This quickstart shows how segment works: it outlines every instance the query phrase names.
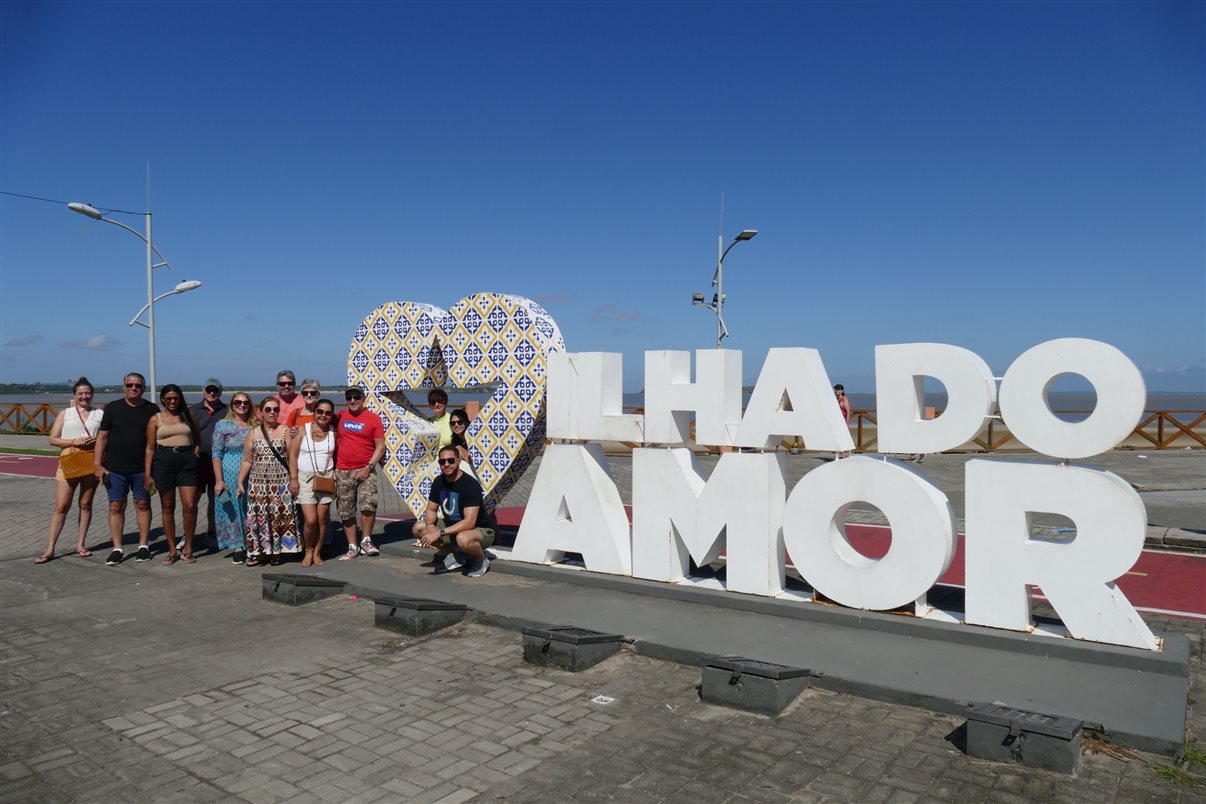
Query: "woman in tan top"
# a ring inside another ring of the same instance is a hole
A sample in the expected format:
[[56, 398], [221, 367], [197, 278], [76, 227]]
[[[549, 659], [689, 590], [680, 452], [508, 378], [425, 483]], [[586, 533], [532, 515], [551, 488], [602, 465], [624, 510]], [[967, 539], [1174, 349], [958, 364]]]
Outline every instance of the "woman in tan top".
[[175, 504], [178, 489], [183, 511], [183, 561], [193, 563], [192, 547], [197, 517], [198, 462], [200, 451], [200, 441], [196, 423], [188, 411], [180, 386], [169, 384], [163, 387], [160, 396], [162, 411], [149, 420], [147, 428], [147, 447], [145, 461], [145, 482], [149, 493], [153, 484], [158, 487], [164, 533], [169, 552], [162, 562], [169, 565], [178, 561], [175, 530]]

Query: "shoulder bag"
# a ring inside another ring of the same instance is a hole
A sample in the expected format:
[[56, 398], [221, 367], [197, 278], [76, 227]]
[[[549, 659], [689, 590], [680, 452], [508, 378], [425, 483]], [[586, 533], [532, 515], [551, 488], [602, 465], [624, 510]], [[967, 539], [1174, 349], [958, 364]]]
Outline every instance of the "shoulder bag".
[[[59, 456], [59, 466], [65, 479], [75, 479], [93, 474], [93, 450], [76, 447], [66, 447]], [[73, 408], [80, 420], [87, 435], [91, 437], [86, 421], [77, 408]]]
[[[303, 437], [307, 440], [310, 449], [312, 464], [315, 468], [316, 472], [312, 480], [312, 487], [314, 492], [318, 494], [334, 494], [336, 491], [336, 484], [334, 478], [327, 475], [323, 472], [316, 471], [318, 466], [310, 424], [306, 423], [307, 430]], [[326, 437], [329, 439], [334, 438], [334, 434], [329, 430]]]

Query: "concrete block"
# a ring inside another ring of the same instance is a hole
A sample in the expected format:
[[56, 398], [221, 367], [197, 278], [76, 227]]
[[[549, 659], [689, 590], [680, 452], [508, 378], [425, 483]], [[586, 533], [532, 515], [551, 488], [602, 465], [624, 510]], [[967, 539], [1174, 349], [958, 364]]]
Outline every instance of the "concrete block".
[[376, 627], [399, 632], [412, 636], [422, 636], [459, 623], [463, 620], [468, 607], [462, 604], [419, 598], [401, 598], [388, 597], [375, 599], [374, 620]]
[[572, 626], [542, 626], [523, 628], [524, 661], [535, 665], [556, 667], [573, 672], [579, 672], [595, 665], [619, 651], [622, 635], [608, 634]]
[[1001, 762], [1007, 762], [1075, 775], [1080, 766], [1083, 722], [1072, 718], [1048, 715], [1020, 710], [999, 704], [983, 704], [969, 707], [967, 711], [967, 752], [969, 756]]
[[703, 670], [700, 696], [704, 702], [777, 716], [809, 686], [810, 670], [765, 662], [737, 656], [720, 656], [707, 659]]
[[343, 591], [346, 582], [308, 575], [284, 573], [286, 574], [262, 574], [262, 598], [271, 601], [296, 606], [335, 596]]

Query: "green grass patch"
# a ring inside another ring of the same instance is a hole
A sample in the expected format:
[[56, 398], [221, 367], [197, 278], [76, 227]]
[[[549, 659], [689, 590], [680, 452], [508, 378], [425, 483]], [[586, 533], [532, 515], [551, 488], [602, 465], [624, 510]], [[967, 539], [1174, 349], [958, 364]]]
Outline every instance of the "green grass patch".
[[50, 456], [56, 457], [60, 454], [60, 450], [48, 450], [24, 448], [12, 448], [0, 447], [0, 453], [7, 454], [35, 455]]
[[1177, 767], [1171, 765], [1157, 764], [1149, 767], [1153, 774], [1160, 779], [1180, 787], [1199, 787], [1206, 783], [1206, 779], [1189, 773]]
[[1186, 743], [1178, 759], [1178, 764], [1187, 765], [1206, 766], [1206, 750]]

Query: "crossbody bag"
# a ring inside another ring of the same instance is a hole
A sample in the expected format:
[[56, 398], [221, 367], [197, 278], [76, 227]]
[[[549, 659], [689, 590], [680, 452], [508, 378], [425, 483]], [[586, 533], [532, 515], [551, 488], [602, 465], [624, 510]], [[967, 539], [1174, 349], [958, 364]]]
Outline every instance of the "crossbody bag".
[[[310, 448], [312, 464], [315, 468], [316, 472], [312, 480], [312, 487], [314, 492], [318, 494], [334, 494], [336, 491], [336, 484], [334, 478], [326, 475], [322, 472], [317, 471], [317, 461], [312, 432], [313, 431], [309, 429], [311, 425], [307, 423], [307, 431], [305, 436]], [[329, 430], [326, 437], [329, 439], [335, 437]]]
[[[59, 457], [59, 466], [65, 479], [75, 479], [93, 474], [93, 450], [77, 447], [66, 447]], [[73, 408], [80, 420], [86, 433], [91, 439], [92, 435], [88, 428], [87, 423], [78, 408]]]

